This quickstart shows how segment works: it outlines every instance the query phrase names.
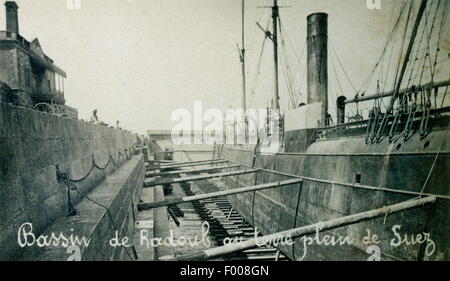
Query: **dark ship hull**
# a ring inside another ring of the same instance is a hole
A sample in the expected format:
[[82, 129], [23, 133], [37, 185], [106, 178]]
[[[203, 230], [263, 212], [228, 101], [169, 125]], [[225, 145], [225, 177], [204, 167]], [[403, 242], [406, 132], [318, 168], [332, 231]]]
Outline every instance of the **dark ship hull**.
[[[291, 178], [280, 173], [302, 176], [304, 181], [300, 184], [232, 196], [230, 201], [242, 216], [264, 234], [269, 234], [297, 227], [378, 208], [418, 197], [421, 193], [439, 195], [435, 204], [414, 209], [359, 223], [318, 234], [320, 238], [310, 245], [302, 238], [297, 238], [294, 246], [283, 246], [279, 249], [293, 260], [368, 260], [373, 253], [367, 247], [373, 243], [362, 244], [369, 232], [378, 236], [381, 260], [448, 260], [450, 256], [448, 244], [450, 231], [449, 212], [450, 179], [450, 143], [447, 137], [449, 129], [438, 125], [448, 123], [448, 118], [434, 118], [435, 127], [425, 138], [416, 133], [409, 139], [400, 138], [395, 142], [390, 142], [387, 138], [376, 144], [366, 144], [364, 124], [353, 129], [345, 128], [339, 131], [332, 127], [327, 131], [346, 135], [319, 139], [308, 146], [308, 139], [318, 130], [301, 130], [289, 132], [285, 135], [285, 152], [270, 154], [254, 152], [250, 149], [228, 146], [222, 148], [221, 157], [251, 167], [255, 156], [254, 167], [281, 172], [277, 174], [267, 171], [261, 171], [254, 175], [244, 175], [227, 179], [227, 188], [233, 188], [267, 182], [274, 182]], [[352, 245], [326, 245], [322, 239], [326, 235], [347, 237], [353, 240]], [[400, 226], [393, 231], [395, 224]], [[393, 190], [381, 190], [386, 187]]]
[[[327, 14], [317, 13], [307, 17], [307, 105], [300, 105], [295, 114], [287, 112], [280, 130], [283, 134], [280, 148], [268, 153], [262, 147], [220, 146], [221, 157], [245, 165], [262, 169], [255, 174], [226, 178], [227, 188], [233, 188], [302, 177], [302, 183], [230, 196], [230, 201], [242, 216], [265, 235], [348, 216], [417, 198], [433, 195], [437, 198], [435, 203], [369, 220], [340, 227], [322, 233], [318, 231], [307, 238], [299, 237], [294, 245], [283, 245], [278, 248], [293, 260], [450, 260], [449, 240], [450, 236], [449, 208], [450, 190], [450, 153], [448, 104], [443, 104], [448, 89], [449, 81], [434, 83], [433, 74], [429, 84], [422, 80], [414, 82], [407, 79], [408, 72], [413, 73], [416, 66], [408, 61], [418, 60], [411, 54], [420, 48], [420, 44], [413, 45], [419, 30], [424, 24], [422, 18], [426, 9], [430, 9], [433, 3], [421, 0], [400, 70], [395, 75], [395, 87], [391, 92], [380, 93], [378, 85], [375, 94], [369, 95], [358, 91], [354, 99], [349, 101], [344, 95], [336, 99], [336, 125], [331, 125], [328, 104]], [[345, 123], [345, 104], [372, 100], [373, 107], [365, 121], [357, 111], [353, 122]], [[384, 97], [390, 99], [383, 113], [379, 104]], [[333, 243], [340, 238], [348, 238], [353, 243]], [[438, 92], [443, 95], [441, 106], [437, 106]], [[275, 55], [275, 71], [278, 64]], [[276, 90], [274, 100], [279, 99]]]

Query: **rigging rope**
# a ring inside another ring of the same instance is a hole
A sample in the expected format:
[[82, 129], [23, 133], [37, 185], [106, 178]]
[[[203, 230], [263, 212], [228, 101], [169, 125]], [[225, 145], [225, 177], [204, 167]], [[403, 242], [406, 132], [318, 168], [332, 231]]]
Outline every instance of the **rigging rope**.
[[[67, 174], [60, 172], [58, 164], [56, 167], [56, 173], [58, 182], [62, 182], [67, 187], [68, 205], [68, 216], [76, 216], [77, 212], [72, 203], [70, 190], [76, 192], [81, 198], [85, 198], [90, 201], [104, 208], [113, 225], [115, 231], [119, 231], [111, 215], [109, 208], [98, 202], [90, 198], [90, 197], [79, 192], [78, 187], [76, 184], [86, 179], [90, 175], [94, 168], [101, 170], [105, 170], [109, 165], [111, 163], [118, 166], [114, 161], [110, 153], [108, 159], [108, 160], [104, 167], [101, 167], [95, 163], [94, 156], [92, 154], [92, 163], [91, 167], [86, 175], [81, 178], [77, 179], [73, 179], [69, 178]], [[133, 259], [127, 248], [123, 245], [122, 245], [131, 261]], [[120, 159], [121, 153], [119, 150], [119, 156], [117, 161], [118, 163]], [[128, 159], [129, 158], [127, 153], [128, 149], [125, 149], [125, 153]]]
[[280, 33], [281, 35], [286, 34], [286, 37], [289, 44], [297, 60], [297, 64], [293, 69], [291, 76], [296, 77], [297, 77], [296, 74], [298, 70], [302, 65], [303, 67], [303, 74], [302, 72], [300, 83], [296, 85], [297, 92], [299, 96], [301, 95], [302, 87], [304, 80], [306, 76], [307, 67], [306, 66], [302, 61], [303, 56], [307, 48], [306, 49], [307, 45], [306, 39], [302, 49], [302, 50], [299, 55], [292, 41], [286, 28], [282, 22], [281, 23], [281, 18], [279, 18], [280, 26]]
[[[70, 196], [70, 192], [71, 190], [76, 192], [81, 198], [85, 198], [95, 204], [105, 209], [108, 216], [114, 228], [118, 234], [119, 230], [116, 225], [114, 220], [108, 207], [92, 199], [88, 196], [83, 194], [78, 191], [78, 186], [74, 183], [69, 180], [71, 179], [60, 177], [58, 180], [63, 182], [67, 187], [69, 196]], [[131, 261], [133, 259], [126, 246], [122, 245], [121, 246], [125, 251]], [[71, 216], [75, 215], [76, 213], [75, 209], [73, 209], [73, 205], [72, 209], [75, 213], [73, 214], [68, 214]], [[71, 207], [71, 205], [70, 200], [69, 199], [69, 204]]]
[[[428, 29], [428, 21], [426, 16], [424, 29], [427, 33], [426, 44], [427, 42], [426, 48], [424, 48], [423, 55], [423, 62], [420, 77], [418, 84], [421, 85], [425, 68], [425, 65], [427, 61], [427, 57], [430, 64], [430, 71], [432, 71], [432, 66], [429, 51], [430, 53], [430, 48], [429, 48], [431, 37], [431, 35], [433, 30], [436, 17], [438, 10], [437, 11], [438, 7], [437, 5], [435, 17], [434, 16], [430, 30], [429, 32]], [[430, 15], [431, 11], [431, 7], [429, 7], [428, 16]], [[439, 0], [438, 5], [440, 2]]]
[[438, 34], [438, 38], [436, 46], [435, 60], [433, 69], [432, 74], [433, 72], [432, 78], [432, 82], [433, 80], [436, 69], [437, 64], [438, 54], [440, 50], [440, 40], [441, 36], [442, 28], [444, 25], [446, 19], [447, 11], [447, 7], [448, 1], [445, 1], [445, 3], [441, 19], [441, 22]]
[[[413, 2], [410, 2], [410, 5], [405, 25], [405, 29], [400, 50], [400, 54], [397, 67], [396, 74], [394, 80], [394, 92], [391, 99], [390, 104], [383, 116], [380, 124], [374, 124], [374, 129], [378, 129], [376, 134], [375, 141], [380, 142], [382, 139], [382, 134], [388, 120], [389, 115], [390, 115], [394, 105], [397, 98], [399, 88], [404, 74], [405, 68], [407, 65], [407, 57], [403, 64], [402, 69], [399, 77], [399, 71], [402, 59], [403, 50], [410, 19], [412, 9], [413, 5]], [[419, 24], [418, 19], [416, 19], [415, 27], [414, 25], [413, 30], [413, 34], [415, 37], [416, 28], [417, 28], [416, 24]], [[410, 44], [408, 44], [407, 55], [409, 55], [408, 51], [410, 51], [411, 43], [412, 43], [410, 40]], [[411, 40], [413, 40], [414, 39], [412, 36]], [[421, 12], [419, 9], [419, 13]], [[397, 118], [397, 116], [394, 117]]]
[[[423, 40], [423, 38], [425, 34], [426, 28], [424, 27], [422, 31], [422, 33], [419, 40], [419, 45], [417, 45], [416, 50], [415, 58], [412, 65], [411, 64], [408, 66], [411, 66], [411, 70], [407, 85], [408, 88], [412, 79], [412, 77], [414, 73], [419, 71], [419, 68], [415, 68], [416, 62], [419, 61], [419, 65], [420, 65], [422, 60], [422, 56], [421, 55], [419, 60], [419, 54]], [[426, 18], [428, 18], [430, 10], [429, 10]], [[425, 26], [427, 23], [427, 21], [425, 21]], [[414, 79], [415, 80], [417, 76], [417, 74]], [[424, 51], [425, 53], [425, 48]]]
[[332, 43], [331, 44], [331, 40], [329, 40], [332, 51], [333, 51], [336, 58], [340, 66], [348, 81], [355, 93], [356, 94], [357, 92], [356, 87], [355, 89], [354, 85], [349, 77], [349, 76], [337, 54], [337, 53]]
[[296, 96], [297, 90], [294, 79], [291, 74], [290, 71], [286, 56], [287, 56], [287, 52], [284, 38], [283, 34], [283, 30], [281, 27], [281, 23], [280, 26], [280, 31], [281, 43], [282, 49], [281, 47], [282, 54], [281, 59], [282, 57], [281, 63], [283, 67], [283, 74], [286, 81], [286, 82], [291, 103], [295, 109], [297, 104], [297, 100]]
[[440, 148], [435, 157], [433, 162], [426, 179], [421, 189], [419, 197], [423, 197], [423, 193], [428, 183], [433, 170], [437, 161], [439, 155], [444, 146], [449, 130], [449, 128], [447, 128], [445, 136], [443, 138]]
[[[330, 59], [332, 67], [332, 69], [335, 75], [336, 81], [337, 85], [338, 83], [338, 88], [340, 89], [341, 93], [341, 95], [345, 96], [342, 86], [339, 79], [337, 75], [337, 72], [335, 66], [334, 60], [332, 55], [330, 55]], [[336, 105], [337, 98], [336, 93], [335, 95], [334, 91], [331, 91], [331, 87], [329, 87], [331, 96], [332, 96], [333, 101], [335, 101], [333, 104], [333, 108], [337, 117], [337, 103]]]
[[[260, 73], [260, 69], [262, 61], [262, 57], [264, 52], [265, 43], [267, 40], [267, 34], [265, 34], [261, 47], [258, 59], [258, 64], [257, 68], [253, 81], [253, 85], [251, 93], [253, 96], [256, 88], [258, 78]], [[270, 23], [270, 21], [268, 21], [266, 31]]]
[[402, 5], [401, 8], [399, 15], [390, 33], [388, 34], [387, 39], [384, 46], [380, 56], [374, 66], [372, 70], [357, 92], [360, 93], [362, 92], [370, 81], [370, 79], [373, 75], [373, 74], [379, 65], [385, 54], [388, 49], [388, 47], [394, 37], [394, 36], [397, 32], [399, 25], [399, 23], [402, 17], [406, 7], [407, 2], [409, 1], [405, 0]]
[[[293, 228], [296, 228], [297, 224], [298, 213], [299, 209], [301, 193], [303, 184], [302, 182], [297, 185], [299, 185], [297, 199], [296, 208], [295, 212]], [[292, 252], [292, 256], [294, 261], [296, 260], [295, 255], [295, 239], [293, 244], [292, 245], [292, 249], [291, 247]]]

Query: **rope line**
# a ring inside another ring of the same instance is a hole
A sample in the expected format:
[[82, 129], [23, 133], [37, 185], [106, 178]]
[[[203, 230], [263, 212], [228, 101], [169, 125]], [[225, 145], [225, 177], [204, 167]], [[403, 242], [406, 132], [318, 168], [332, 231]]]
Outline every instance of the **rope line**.
[[[77, 179], [73, 179], [68, 177], [67, 174], [61, 173], [59, 174], [64, 175], [72, 182], [77, 183], [84, 181], [90, 174], [91, 174], [95, 167], [99, 170], [106, 170], [110, 163], [118, 167], [119, 165], [120, 158], [124, 156], [130, 161], [131, 157], [128, 153], [128, 149], [125, 149], [125, 154], [123, 154], [119, 151], [118, 157], [118, 161], [114, 161], [114, 160], [111, 154], [110, 154], [107, 162], [104, 167], [100, 167], [96, 162], [94, 158], [94, 155], [91, 156], [92, 160], [92, 164], [87, 173], [82, 177]], [[59, 172], [59, 167], [60, 166], [56, 165], [57, 171], [57, 175]]]
[[[294, 223], [293, 228], [296, 228], [297, 221], [299, 208], [301, 194], [302, 188], [302, 183], [300, 183], [299, 186], [298, 194], [297, 199], [295, 215], [294, 219]], [[295, 240], [294, 238], [294, 243], [292, 245], [292, 256], [294, 261], [296, 260], [295, 253]]]
[[[111, 221], [114, 228], [117, 233], [119, 232], [114, 220], [108, 207], [92, 199], [88, 196], [83, 194], [78, 191], [78, 187], [75, 183], [71, 182], [69, 178], [64, 178], [64, 176], [60, 175], [58, 175], [58, 180], [64, 183], [68, 188], [69, 202], [69, 207], [73, 204], [70, 202], [70, 192], [71, 190], [76, 192], [81, 198], [85, 198], [95, 204], [105, 209], [108, 216]], [[121, 245], [124, 249], [130, 260], [133, 261], [133, 259], [127, 248], [123, 245]], [[69, 216], [72, 216], [76, 214], [76, 211], [73, 207], [72, 208], [75, 213], [75, 214], [69, 214]]]
[[[101, 170], [105, 170], [111, 162], [118, 167], [121, 156], [125, 156], [119, 151], [118, 159], [116, 163], [110, 153], [108, 160], [104, 167], [101, 167], [95, 162], [94, 155], [92, 155], [92, 165], [87, 174], [81, 178], [77, 179], [73, 179], [69, 178], [67, 174], [60, 172], [58, 164], [56, 167], [57, 171], [56, 170], [57, 178], [58, 182], [62, 182], [67, 187], [68, 205], [68, 216], [76, 216], [77, 212], [72, 203], [70, 191], [74, 191], [82, 198], [84, 198], [101, 207], [105, 209], [107, 214], [113, 225], [115, 231], [119, 232], [114, 220], [108, 207], [90, 198], [90, 197], [79, 192], [78, 187], [76, 184], [86, 179], [90, 175], [94, 168]], [[130, 260], [134, 260], [133, 259], [127, 248], [123, 245], [121, 245], [124, 249]], [[125, 155], [129, 161], [128, 149], [125, 149]]]
[[426, 179], [424, 183], [420, 192], [419, 198], [420, 197], [422, 197], [424, 191], [428, 183], [433, 170], [434, 170], [435, 165], [437, 161], [438, 157], [440, 153], [440, 152], [444, 146], [445, 142], [447, 138], [448, 132], [448, 130], [447, 129], [445, 136], [444, 136], [439, 150], [435, 157], [431, 167], [429, 171]]

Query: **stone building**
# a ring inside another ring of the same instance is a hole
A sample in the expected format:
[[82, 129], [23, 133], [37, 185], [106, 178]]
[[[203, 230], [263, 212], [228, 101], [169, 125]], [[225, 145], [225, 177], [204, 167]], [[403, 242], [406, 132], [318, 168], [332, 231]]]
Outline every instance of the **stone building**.
[[66, 77], [66, 73], [54, 64], [53, 60], [44, 53], [37, 38], [30, 42], [21, 36], [19, 31], [18, 12], [18, 5], [12, 1], [5, 1], [6, 13], [6, 31], [0, 31], [0, 74], [0, 95], [1, 101], [15, 104], [20, 106], [29, 107], [40, 110], [44, 110], [52, 113], [66, 115], [73, 118], [77, 118], [77, 110], [65, 105], [64, 92], [64, 80]]

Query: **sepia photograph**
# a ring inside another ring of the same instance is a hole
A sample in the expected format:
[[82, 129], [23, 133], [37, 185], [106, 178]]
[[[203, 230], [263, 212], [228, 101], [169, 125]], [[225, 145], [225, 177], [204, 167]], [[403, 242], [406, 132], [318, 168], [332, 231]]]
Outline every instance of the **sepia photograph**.
[[450, 96], [450, 37], [449, 0], [28, 0], [2, 1], [0, 8], [0, 261], [96, 261], [149, 262], [150, 268], [167, 267], [178, 280], [272, 277], [310, 262], [421, 262], [450, 261]]

